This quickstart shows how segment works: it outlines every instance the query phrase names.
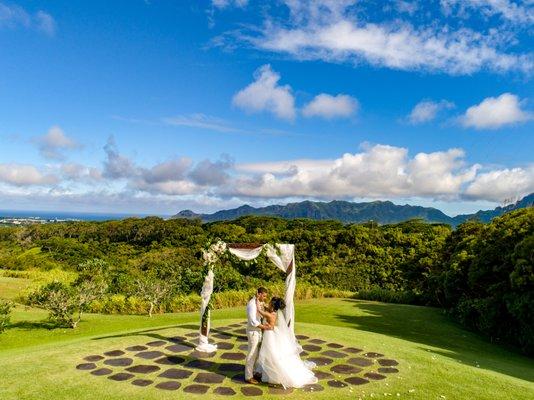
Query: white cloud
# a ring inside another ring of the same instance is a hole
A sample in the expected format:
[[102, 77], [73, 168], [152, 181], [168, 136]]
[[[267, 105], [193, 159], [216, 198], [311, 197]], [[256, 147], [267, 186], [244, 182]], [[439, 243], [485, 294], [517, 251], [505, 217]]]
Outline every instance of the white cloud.
[[283, 119], [293, 120], [296, 114], [294, 102], [294, 98], [291, 92], [291, 88], [287, 85], [279, 86], [278, 82], [280, 79], [280, 75], [271, 69], [271, 66], [267, 64], [259, 68], [254, 74], [255, 81], [234, 95], [233, 100], [234, 105], [247, 111], [253, 112], [268, 111]]
[[369, 22], [369, 15], [359, 9], [364, 6], [359, 4], [354, 0], [332, 1], [316, 1], [286, 0], [285, 3], [290, 11], [288, 18], [284, 18], [284, 13], [275, 17], [267, 16], [262, 27], [227, 35], [229, 37], [262, 50], [287, 54], [298, 59], [307, 60], [321, 60], [327, 62], [346, 62], [356, 64], [365, 62], [375, 66], [401, 70], [414, 70], [436, 72], [444, 72], [450, 74], [469, 74], [482, 70], [497, 72], [517, 71], [528, 74], [534, 70], [534, 61], [531, 53], [519, 54], [505, 51], [510, 42], [508, 32], [490, 30], [486, 33], [459, 25], [454, 28], [435, 19], [430, 23], [417, 26], [398, 18], [387, 21]]
[[534, 2], [531, 0], [517, 0], [514, 2], [507, 0], [441, 0], [440, 3], [447, 16], [453, 14], [466, 17], [469, 15], [468, 11], [478, 11], [484, 16], [490, 17], [493, 16], [498, 16], [507, 21], [514, 23], [531, 25], [534, 21]]
[[91, 181], [97, 181], [102, 179], [102, 173], [98, 168], [89, 167], [76, 163], [65, 163], [60, 165], [60, 171], [63, 177], [68, 180], [79, 182], [88, 180]]
[[75, 141], [67, 136], [59, 126], [52, 126], [46, 134], [35, 139], [40, 152], [43, 157], [51, 159], [64, 159], [64, 150], [71, 150], [80, 147]]
[[502, 203], [505, 199], [516, 198], [521, 198], [526, 195], [534, 192], [534, 164], [524, 168], [514, 168], [491, 171], [478, 175], [474, 181], [469, 185], [465, 191], [464, 196], [470, 199], [484, 199]]
[[532, 113], [522, 110], [520, 101], [518, 96], [509, 93], [505, 93], [497, 97], [489, 97], [483, 100], [480, 104], [469, 107], [464, 115], [460, 119], [461, 123], [466, 127], [473, 127], [477, 129], [496, 129], [503, 126], [525, 122], [533, 118]]
[[246, 133], [242, 130], [231, 126], [225, 120], [200, 113], [195, 113], [190, 115], [180, 115], [163, 119], [163, 123], [173, 126], [180, 126], [203, 129], [227, 133]]
[[103, 177], [110, 179], [116, 179], [129, 178], [137, 175], [137, 169], [133, 162], [129, 158], [124, 156], [119, 153], [113, 136], [110, 136], [104, 148], [106, 154], [106, 158], [104, 162]]
[[357, 111], [358, 107], [358, 103], [356, 99], [348, 95], [340, 94], [334, 96], [323, 93], [317, 96], [303, 108], [302, 112], [304, 116], [309, 117], [317, 116], [329, 119], [343, 117], [349, 117]]
[[[445, 152], [419, 153], [410, 159], [407, 149], [384, 145], [376, 145], [365, 148], [362, 152], [353, 154], [348, 153], [333, 161], [320, 160], [315, 166], [311, 159], [304, 163], [297, 161], [282, 161], [278, 165], [261, 164], [262, 168], [271, 167], [272, 171], [265, 171], [259, 175], [242, 175], [236, 178], [233, 184], [225, 187], [225, 195], [267, 198], [281, 198], [297, 196], [323, 198], [351, 198], [362, 197], [369, 198], [414, 197], [453, 198], [461, 193], [462, 186], [474, 179], [479, 165], [465, 166], [463, 150], [451, 149]], [[237, 166], [237, 169], [254, 170], [254, 166], [249, 164], [245, 168]]]
[[37, 11], [34, 15], [30, 13], [20, 6], [14, 5], [9, 5], [0, 2], [0, 28], [5, 27], [5, 28], [14, 29], [20, 27], [28, 29], [34, 29], [42, 32], [50, 36], [54, 35], [56, 31], [56, 23], [53, 17], [49, 14], [41, 10]]
[[436, 102], [429, 100], [423, 100], [414, 106], [407, 118], [411, 124], [419, 124], [427, 122], [434, 120], [439, 112], [443, 110], [453, 108], [454, 104], [448, 101], [443, 100]]
[[234, 7], [240, 7], [240, 8], [244, 7], [248, 4], [248, 0], [212, 0], [212, 5], [217, 8], [221, 9], [233, 6]]
[[48, 185], [57, 183], [59, 179], [55, 176], [50, 174], [45, 174], [40, 171], [33, 165], [10, 163], [5, 164], [0, 164], [0, 181], [9, 184], [16, 186]]

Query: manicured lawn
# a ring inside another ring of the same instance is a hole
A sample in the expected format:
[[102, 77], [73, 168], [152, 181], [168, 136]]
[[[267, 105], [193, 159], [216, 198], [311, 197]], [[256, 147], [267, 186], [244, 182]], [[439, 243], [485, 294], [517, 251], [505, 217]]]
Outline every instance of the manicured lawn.
[[[296, 333], [382, 354], [398, 361], [398, 373], [388, 374], [386, 379], [371, 382], [365, 385], [333, 388], [323, 383], [325, 390], [317, 393], [305, 393], [299, 389], [286, 396], [269, 395], [264, 385], [264, 398], [350, 398], [461, 399], [534, 399], [534, 360], [488, 342], [476, 334], [466, 331], [448, 319], [438, 309], [343, 299], [306, 300], [297, 304], [297, 322]], [[158, 315], [153, 317], [88, 315], [77, 330], [51, 329], [42, 321], [46, 314], [39, 310], [19, 308], [14, 312], [13, 327], [0, 336], [0, 399], [168, 399], [200, 397], [186, 393], [181, 389], [192, 381], [192, 377], [181, 381], [183, 387], [176, 391], [159, 390], [153, 386], [137, 387], [128, 382], [118, 382], [75, 369], [85, 356], [128, 347], [187, 333], [193, 332], [199, 319], [196, 313]], [[244, 321], [244, 308], [213, 311], [212, 320], [215, 328]], [[224, 384], [240, 393], [241, 385], [228, 380]], [[224, 351], [219, 350], [215, 358], [209, 359], [216, 363], [229, 362], [220, 358]], [[157, 382], [160, 371], [146, 376]], [[211, 387], [207, 398], [225, 398], [212, 394]], [[319, 368], [329, 372], [329, 366]]]

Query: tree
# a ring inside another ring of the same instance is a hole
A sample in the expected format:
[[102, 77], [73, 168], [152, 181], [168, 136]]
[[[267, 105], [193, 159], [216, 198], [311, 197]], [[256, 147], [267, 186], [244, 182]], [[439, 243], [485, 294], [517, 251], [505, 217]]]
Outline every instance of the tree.
[[165, 281], [158, 279], [151, 275], [147, 275], [142, 278], [136, 280], [136, 295], [149, 303], [149, 309], [148, 316], [152, 317], [154, 309], [164, 301], [171, 293], [171, 285]]
[[10, 322], [10, 315], [11, 311], [14, 306], [14, 304], [13, 303], [8, 301], [0, 300], [0, 333], [1, 333], [6, 329]]

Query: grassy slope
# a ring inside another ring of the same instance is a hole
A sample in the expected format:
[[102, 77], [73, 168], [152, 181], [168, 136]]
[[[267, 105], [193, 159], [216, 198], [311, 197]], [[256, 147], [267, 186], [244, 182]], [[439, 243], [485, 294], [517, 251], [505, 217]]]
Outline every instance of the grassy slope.
[[[383, 353], [400, 361], [400, 374], [360, 387], [327, 390], [313, 395], [295, 392], [290, 398], [349, 398], [383, 398], [386, 392], [397, 398], [422, 399], [534, 399], [534, 361], [489, 343], [472, 333], [465, 331], [442, 315], [439, 310], [430, 308], [341, 299], [306, 300], [297, 304], [297, 332]], [[166, 392], [151, 388], [137, 388], [123, 382], [114, 382], [73, 369], [84, 355], [146, 342], [160, 334], [180, 334], [180, 327], [160, 329], [153, 328], [184, 324], [190, 330], [199, 319], [195, 313], [158, 315], [151, 319], [141, 316], [114, 316], [88, 315], [78, 330], [47, 330], [40, 321], [44, 315], [41, 311], [18, 308], [14, 317], [15, 327], [0, 336], [0, 398], [4, 400], [19, 399], [118, 399], [127, 398], [144, 399], [191, 398], [182, 391]], [[215, 310], [213, 317], [213, 326], [243, 321], [244, 309]]]
[[16, 278], [0, 276], [0, 299], [14, 300], [20, 293], [20, 292], [27, 288], [31, 283], [31, 279]]

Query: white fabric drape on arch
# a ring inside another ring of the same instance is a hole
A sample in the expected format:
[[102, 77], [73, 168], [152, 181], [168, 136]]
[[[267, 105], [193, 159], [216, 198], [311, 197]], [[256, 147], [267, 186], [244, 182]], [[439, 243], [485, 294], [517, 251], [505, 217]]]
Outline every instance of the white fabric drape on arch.
[[[258, 257], [265, 247], [267, 257], [281, 270], [287, 273], [285, 284], [285, 293], [284, 300], [286, 304], [284, 315], [291, 332], [294, 337], [294, 324], [295, 320], [294, 297], [296, 286], [296, 270], [294, 248], [294, 244], [275, 244], [274, 246], [267, 244], [251, 248], [247, 247], [230, 246], [226, 247], [229, 252], [238, 258], [244, 260], [249, 261]], [[210, 268], [203, 287], [202, 292], [201, 319], [213, 291], [213, 272]], [[200, 331], [199, 344], [196, 349], [203, 352], [212, 352], [216, 350], [216, 346], [209, 344], [208, 339], [210, 317], [208, 314], [208, 331], [205, 336], [202, 333], [202, 326]]]

